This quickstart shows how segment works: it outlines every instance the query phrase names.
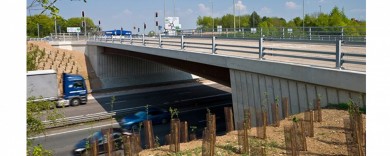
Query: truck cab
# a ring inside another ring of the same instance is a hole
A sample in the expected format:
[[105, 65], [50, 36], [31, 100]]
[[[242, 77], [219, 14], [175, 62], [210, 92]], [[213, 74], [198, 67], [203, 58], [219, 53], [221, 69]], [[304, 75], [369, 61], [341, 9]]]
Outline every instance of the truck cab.
[[85, 83], [85, 79], [81, 76], [80, 75], [63, 73], [62, 75], [63, 81], [63, 96], [64, 100], [67, 100], [71, 106], [76, 106], [78, 105], [87, 103], [87, 97], [88, 93], [87, 88]]

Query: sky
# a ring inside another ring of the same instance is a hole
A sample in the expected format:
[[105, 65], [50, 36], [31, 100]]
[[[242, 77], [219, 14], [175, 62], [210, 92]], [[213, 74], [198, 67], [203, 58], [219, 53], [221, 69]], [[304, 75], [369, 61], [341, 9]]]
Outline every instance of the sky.
[[[238, 15], [250, 14], [255, 10], [260, 16], [279, 17], [290, 20], [296, 17], [302, 17], [304, 7], [305, 14], [319, 13], [317, 12], [329, 13], [333, 7], [337, 6], [341, 9], [344, 8], [345, 14], [350, 18], [355, 18], [359, 20], [366, 20], [366, 0], [233, 0], [145, 0], [87, 0], [87, 4], [80, 0], [58, 0], [56, 5], [60, 10], [60, 15], [66, 19], [73, 17], [80, 17], [83, 10], [85, 12], [85, 16], [91, 18], [96, 25], [100, 19], [102, 30], [120, 29], [122, 26], [125, 30], [132, 29], [134, 26], [142, 29], [144, 21], [147, 26], [146, 31], [155, 30], [155, 12], [159, 12], [157, 20], [162, 25], [164, 14], [164, 2], [165, 4], [165, 16], [167, 17], [175, 15], [180, 18], [180, 23], [183, 29], [192, 29], [196, 28], [196, 19], [200, 16], [206, 16], [221, 17], [228, 13], [233, 14], [233, 1], [236, 7], [235, 14]], [[39, 13], [39, 10], [27, 10], [27, 15], [33, 15]], [[27, 0], [28, 5], [33, 0]]]

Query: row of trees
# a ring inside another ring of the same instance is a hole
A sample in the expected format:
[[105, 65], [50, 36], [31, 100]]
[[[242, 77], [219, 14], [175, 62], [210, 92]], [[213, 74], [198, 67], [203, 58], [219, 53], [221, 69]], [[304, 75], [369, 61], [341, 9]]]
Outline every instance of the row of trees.
[[[347, 31], [353, 32], [361, 35], [365, 34], [366, 30], [366, 21], [359, 21], [353, 18], [348, 18], [338, 7], [334, 7], [329, 14], [323, 13], [317, 13], [310, 15], [305, 15], [304, 20], [304, 27], [346, 27]], [[276, 17], [265, 17], [267, 16], [260, 17], [255, 11], [251, 15], [247, 15], [237, 16], [235, 22], [236, 28], [263, 28], [288, 27], [302, 27], [303, 23], [303, 18], [297, 17], [287, 22], [284, 18]], [[223, 28], [233, 28], [234, 26], [233, 20], [234, 16], [231, 14], [226, 14], [225, 16], [219, 17], [214, 18], [214, 29], [217, 28], [217, 25], [222, 25]], [[204, 16], [202, 17], [198, 16], [197, 23], [198, 29], [211, 29], [213, 26], [213, 18], [209, 16]]]
[[[39, 35], [40, 37], [49, 36], [50, 34], [55, 32], [55, 22], [56, 20], [57, 29], [58, 34], [59, 32], [63, 33], [67, 31], [67, 27], [78, 27], [82, 28], [80, 32], [84, 32], [84, 27], [82, 26], [83, 18], [81, 17], [75, 17], [67, 19], [65, 19], [60, 16], [53, 16], [49, 17], [48, 15], [40, 14], [41, 15], [28, 16], [27, 19], [27, 36], [32, 37], [37, 37], [38, 35], [38, 24], [39, 26]], [[97, 30], [98, 26], [95, 25], [92, 19], [85, 17], [85, 19], [87, 27], [87, 32], [94, 32]]]

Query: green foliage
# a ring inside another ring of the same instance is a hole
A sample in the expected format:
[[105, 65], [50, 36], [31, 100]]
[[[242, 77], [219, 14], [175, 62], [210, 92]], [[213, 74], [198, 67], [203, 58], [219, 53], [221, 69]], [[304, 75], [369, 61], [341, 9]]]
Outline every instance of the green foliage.
[[262, 109], [265, 113], [267, 111], [266, 108], [268, 104], [268, 93], [266, 92], [262, 93], [264, 94], [264, 96], [262, 100]]
[[[347, 35], [361, 36], [366, 34], [366, 21], [359, 21], [353, 18], [349, 19], [338, 7], [334, 7], [329, 14], [325, 13], [318, 13], [310, 15], [306, 14], [304, 18], [304, 22], [305, 27], [323, 27], [317, 31], [321, 32], [326, 31], [339, 31], [342, 29], [330, 29], [326, 27], [344, 27], [344, 34]], [[252, 27], [263, 28], [263, 33], [265, 36], [274, 35], [273, 32], [282, 27], [289, 28], [294, 28], [293, 32], [300, 32], [303, 28], [297, 29], [295, 28], [299, 27], [303, 27], [303, 22], [302, 17], [296, 17], [289, 21], [287, 21], [283, 18], [277, 17], [268, 17], [264, 16], [261, 18], [256, 12], [252, 12], [252, 14], [248, 15], [236, 16], [236, 28], [238, 28], [240, 22], [241, 28], [247, 29]], [[234, 26], [233, 21], [234, 15], [230, 14], [226, 14], [221, 17], [214, 18], [215, 23], [215, 27], [218, 25], [222, 25], [223, 28], [233, 28]], [[207, 29], [212, 27], [212, 22], [213, 18], [209, 16], [199, 16], [197, 20], [197, 24], [198, 28]], [[239, 23], [239, 19], [241, 19]]]
[[178, 112], [177, 108], [171, 108], [170, 106], [169, 111], [171, 115], [171, 119], [173, 119], [176, 114], [176, 118], [178, 118], [179, 110]]
[[259, 14], [258, 16], [257, 12], [254, 11], [250, 16], [249, 21], [249, 26], [252, 27], [257, 27], [259, 24], [261, 20]]
[[26, 63], [27, 67], [27, 71], [31, 71], [39, 69], [38, 68], [38, 64], [40, 59], [41, 60], [45, 54], [45, 51], [41, 50], [37, 47], [33, 47], [33, 50], [27, 52], [27, 65]]
[[27, 116], [26, 120], [27, 124], [27, 155], [52, 155], [50, 151], [45, 149], [40, 145], [34, 146], [33, 143], [33, 139], [28, 139], [36, 135], [45, 134], [45, 126], [42, 122], [41, 119], [45, 114], [47, 119], [47, 120], [53, 122], [51, 123], [56, 124], [57, 119], [60, 119], [64, 117], [63, 113], [60, 113], [55, 106], [55, 103], [50, 101], [37, 101], [36, 102], [35, 97], [30, 97], [27, 101], [27, 105], [26, 110]]
[[212, 26], [213, 18], [209, 16], [205, 16], [203, 17], [199, 16], [197, 19], [197, 23], [196, 21], [198, 27], [203, 29], [207, 29], [212, 28]]
[[155, 141], [155, 146], [156, 148], [160, 147], [160, 141], [159, 143], [160, 140], [158, 136], [155, 136], [154, 143]]
[[33, 149], [32, 156], [51, 156], [54, 155], [50, 152], [52, 151], [47, 150], [42, 147], [43, 146], [39, 144], [39, 145], [33, 147]]
[[112, 113], [114, 105], [114, 104], [116, 100], [116, 98], [117, 97], [113, 96], [112, 95], [110, 103], [111, 111]]
[[[348, 103], [343, 103], [333, 104], [329, 103], [325, 108], [333, 109], [346, 110], [348, 111], [349, 109], [350, 108]], [[366, 113], [366, 109], [364, 108], [359, 108], [359, 112], [363, 113], [364, 114]]]
[[[56, 7], [55, 4], [58, 0], [36, 0], [32, 1], [27, 5], [27, 9], [36, 9], [37, 6], [42, 8], [43, 9], [40, 14], [41, 15], [47, 11], [49, 11], [51, 15], [55, 15], [54, 16], [58, 15], [59, 11], [59, 8]], [[85, 4], [87, 1], [87, 0], [83, 0]]]
[[295, 116], [294, 116], [292, 121], [295, 123], [296, 123], [300, 120]]
[[[67, 20], [61, 17], [62, 16], [54, 15], [50, 16], [42, 14], [37, 15], [29, 16], [27, 18], [27, 36], [32, 37], [38, 37], [38, 28], [37, 24], [39, 24], [39, 37], [49, 36], [50, 34], [55, 32], [55, 20], [57, 23], [57, 27], [60, 28], [56, 30], [63, 33], [67, 31], [67, 27], [82, 27], [81, 31], [83, 32], [84, 30], [82, 26], [82, 23], [84, 19], [81, 17], [76, 17], [70, 18]], [[93, 32], [97, 31], [97, 26], [96, 26], [91, 18], [85, 17], [85, 20], [87, 24], [87, 31], [89, 32]]]
[[46, 15], [36, 15], [32, 16], [28, 16], [27, 19], [27, 36], [33, 37], [37, 37], [38, 35], [38, 26], [37, 26], [39, 23], [39, 36], [42, 37], [50, 35], [51, 32], [54, 32], [54, 20], [48, 16]]
[[149, 31], [148, 36], [151, 37], [156, 35], [157, 34], [153, 31]]
[[191, 133], [195, 133], [195, 132], [197, 128], [197, 126], [190, 126], [191, 132]]

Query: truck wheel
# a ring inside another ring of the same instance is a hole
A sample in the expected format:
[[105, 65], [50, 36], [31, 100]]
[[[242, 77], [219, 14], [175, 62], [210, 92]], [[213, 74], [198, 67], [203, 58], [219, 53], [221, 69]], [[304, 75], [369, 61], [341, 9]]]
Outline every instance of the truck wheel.
[[76, 106], [80, 105], [81, 101], [79, 98], [74, 98], [73, 100], [72, 98], [70, 105], [72, 106]]

